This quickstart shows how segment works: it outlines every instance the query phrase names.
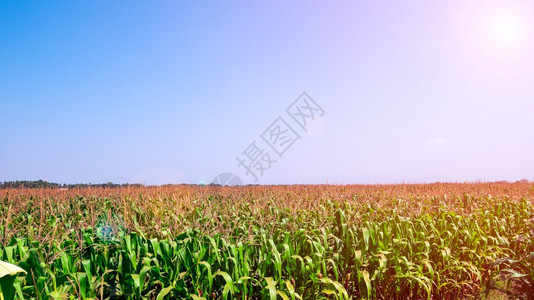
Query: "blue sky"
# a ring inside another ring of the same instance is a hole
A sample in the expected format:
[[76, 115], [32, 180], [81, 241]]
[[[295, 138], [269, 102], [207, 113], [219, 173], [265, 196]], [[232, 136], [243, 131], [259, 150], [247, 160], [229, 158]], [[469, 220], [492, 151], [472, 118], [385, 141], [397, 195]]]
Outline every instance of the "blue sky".
[[[534, 10], [531, 1], [449, 1], [438, 3], [411, 1], [394, 3], [390, 1], [351, 2], [301, 1], [162, 1], [142, 2], [120, 1], [1, 1], [0, 11], [0, 181], [45, 179], [60, 183], [143, 182], [149, 184], [210, 182], [218, 173], [233, 172], [246, 183], [255, 182], [235, 160], [254, 140], [269, 152], [259, 136], [280, 116], [302, 137], [289, 148], [277, 161], [257, 181], [262, 184], [311, 183], [376, 183], [534, 179], [534, 134], [534, 89], [530, 86], [534, 79]], [[305, 91], [326, 111], [310, 135], [295, 124], [284, 110]]]

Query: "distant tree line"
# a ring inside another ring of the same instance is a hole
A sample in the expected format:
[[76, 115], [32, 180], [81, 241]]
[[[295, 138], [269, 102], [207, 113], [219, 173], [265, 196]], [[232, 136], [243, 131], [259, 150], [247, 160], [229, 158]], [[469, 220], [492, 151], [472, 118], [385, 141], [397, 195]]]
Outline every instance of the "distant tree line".
[[140, 184], [115, 184], [111, 182], [104, 183], [100, 184], [62, 184], [49, 182], [41, 180], [36, 181], [12, 181], [0, 182], [0, 189], [21, 188], [65, 188], [69, 189], [74, 188], [106, 188], [129, 187], [136, 187], [143, 186]]

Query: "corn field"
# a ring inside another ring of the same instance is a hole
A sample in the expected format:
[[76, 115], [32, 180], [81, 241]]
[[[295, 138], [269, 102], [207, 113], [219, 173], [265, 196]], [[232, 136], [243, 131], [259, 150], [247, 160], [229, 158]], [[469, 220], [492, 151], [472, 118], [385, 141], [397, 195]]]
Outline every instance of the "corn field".
[[[26, 272], [13, 275], [13, 299], [413, 299], [534, 299], [534, 185], [510, 182], [466, 184], [310, 186], [253, 186], [241, 187], [181, 186], [71, 189], [0, 189], [0, 260], [17, 266]], [[2, 285], [2, 293], [6, 294], [9, 287]]]

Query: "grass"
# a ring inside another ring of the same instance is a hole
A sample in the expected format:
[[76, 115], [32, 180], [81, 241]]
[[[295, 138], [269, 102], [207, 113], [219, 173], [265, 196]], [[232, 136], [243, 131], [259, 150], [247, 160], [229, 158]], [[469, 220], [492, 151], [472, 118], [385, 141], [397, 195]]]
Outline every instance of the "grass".
[[26, 299], [384, 299], [445, 299], [511, 297], [528, 299], [534, 295], [534, 189], [530, 183], [481, 183], [469, 184], [322, 186], [254, 186], [237, 188], [196, 186], [180, 186], [83, 189], [74, 190], [32, 189], [0, 190], [0, 260], [19, 266], [28, 273], [17, 278], [14, 284], [16, 297]]

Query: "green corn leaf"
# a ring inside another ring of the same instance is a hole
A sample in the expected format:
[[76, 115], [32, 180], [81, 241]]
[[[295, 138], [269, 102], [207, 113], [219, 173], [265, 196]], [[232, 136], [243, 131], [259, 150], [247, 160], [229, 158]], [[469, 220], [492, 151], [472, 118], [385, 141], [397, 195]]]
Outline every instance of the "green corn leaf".
[[367, 299], [371, 299], [372, 295], [372, 291], [371, 282], [368, 271], [367, 270], [363, 270], [362, 273], [364, 280], [366, 288], [366, 295]]
[[209, 291], [211, 294], [213, 284], [213, 280], [214, 276], [212, 274], [211, 266], [208, 262], [204, 261], [202, 261], [198, 263], [206, 268], [208, 274], [207, 275], [208, 282], [209, 286]]
[[0, 261], [0, 297], [6, 300], [13, 300], [16, 292], [16, 289], [14, 285], [17, 275], [21, 273], [26, 273], [26, 271], [19, 267], [15, 265], [2, 261]]
[[277, 292], [276, 287], [277, 282], [272, 279], [274, 278], [270, 277], [266, 277], [265, 279], [267, 283], [267, 287], [266, 288], [268, 289], [270, 298], [272, 300], [276, 300], [277, 296]]
[[0, 278], [2, 278], [5, 276], [11, 276], [16, 275], [20, 273], [22, 273], [26, 274], [26, 271], [19, 267], [15, 265], [2, 261], [0, 261]]
[[163, 288], [158, 294], [156, 298], [156, 300], [163, 300], [166, 295], [170, 293], [173, 288], [173, 286], [168, 286], [170, 287]]
[[285, 283], [288, 290], [290, 294], [292, 300], [296, 299], [295, 298], [295, 289], [293, 285], [290, 280], [286, 280]]
[[280, 297], [284, 300], [289, 300], [289, 298], [285, 292], [280, 290], [277, 290], [277, 294], [281, 296]]
[[225, 279], [226, 283], [223, 289], [223, 298], [227, 299], [228, 293], [230, 293], [232, 294], [234, 290], [234, 285], [233, 281], [231, 277], [228, 273], [219, 270], [213, 274], [213, 277], [220, 276], [221, 276]]

